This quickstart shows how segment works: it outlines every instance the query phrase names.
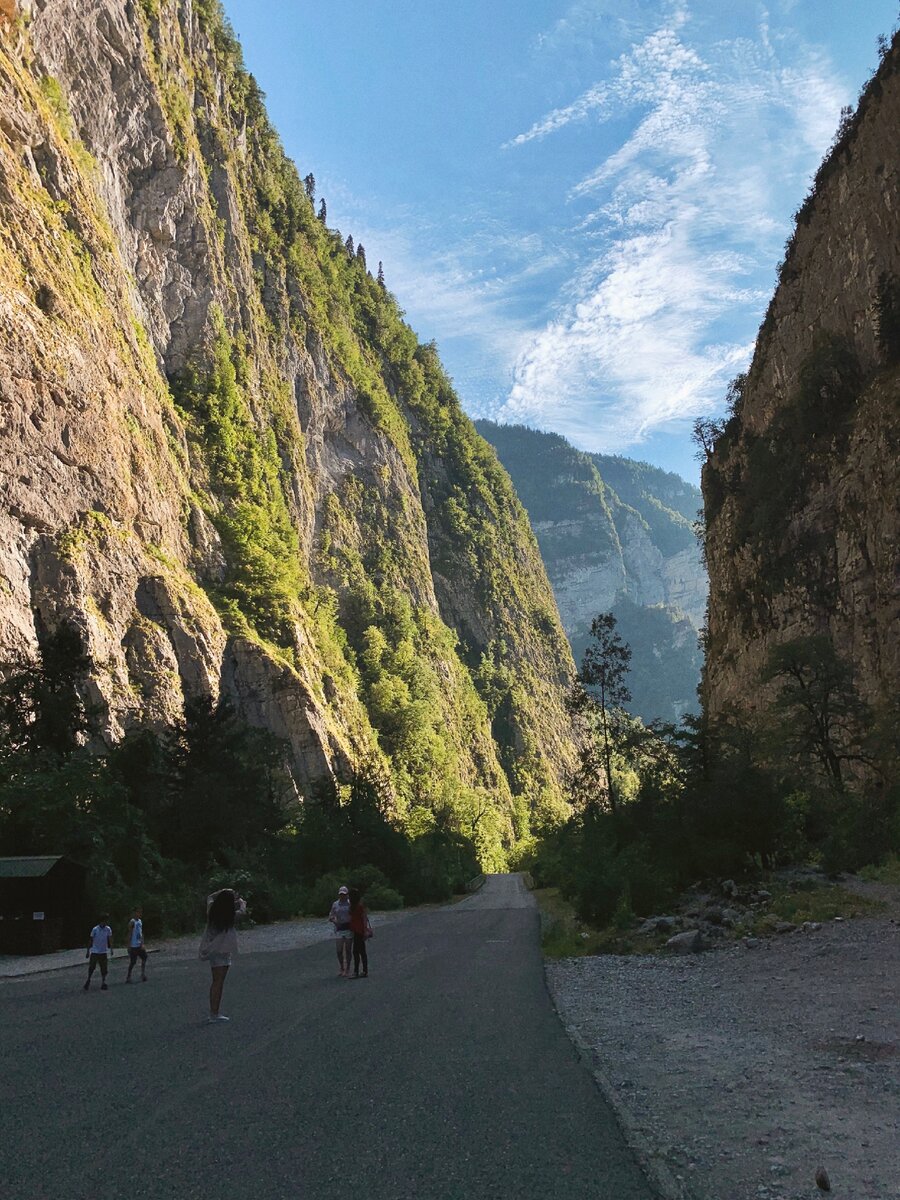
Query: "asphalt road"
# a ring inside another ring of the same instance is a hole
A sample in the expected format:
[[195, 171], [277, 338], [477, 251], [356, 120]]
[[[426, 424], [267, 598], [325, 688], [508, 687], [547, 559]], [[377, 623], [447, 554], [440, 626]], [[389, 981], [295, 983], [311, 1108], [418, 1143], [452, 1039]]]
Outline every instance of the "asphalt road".
[[150, 960], [151, 981], [124, 986], [125, 956], [113, 958], [108, 992], [82, 992], [82, 972], [73, 969], [0, 985], [0, 1178], [4, 1200], [73, 1200], [129, 1196], [234, 1200], [336, 1200], [354, 1193], [367, 1200], [466, 1200], [470, 1198], [652, 1200], [651, 1191], [586, 1069], [578, 1061], [546, 994], [539, 950], [538, 916], [517, 878], [491, 877], [480, 895], [452, 908], [422, 913], [378, 931], [371, 944], [369, 979], [339, 980], [333, 942], [289, 952], [241, 955], [227, 978], [222, 1010], [233, 1019], [218, 1025], [205, 1024], [208, 967], [201, 963]]

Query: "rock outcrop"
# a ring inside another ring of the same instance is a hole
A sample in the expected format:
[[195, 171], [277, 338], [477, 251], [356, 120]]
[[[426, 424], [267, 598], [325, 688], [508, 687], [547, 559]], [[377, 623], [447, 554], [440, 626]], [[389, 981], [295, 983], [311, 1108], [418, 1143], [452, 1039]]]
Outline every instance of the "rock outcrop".
[[[454, 797], [479, 788], [490, 792], [506, 840], [513, 810], [557, 796], [572, 754], [562, 696], [573, 666], [528, 521], [495, 457], [466, 420], [434, 354], [403, 324], [394, 300], [314, 213], [312, 192], [285, 157], [217, 0], [35, 0], [29, 19], [6, 0], [0, 38], [0, 660], [33, 655], [39, 636], [66, 620], [79, 628], [93, 665], [91, 685], [111, 739], [138, 721], [171, 721], [187, 696], [229, 694], [245, 717], [289, 741], [299, 788], [377, 760], [389, 767], [402, 803], [438, 803], [438, 783]], [[403, 741], [413, 713], [424, 733], [415, 747]], [[415, 753], [427, 782], [412, 780]]]
[[704, 691], [713, 717], [729, 709], [751, 716], [768, 698], [759, 684], [760, 673], [773, 646], [808, 635], [828, 634], [838, 655], [852, 667], [858, 694], [875, 708], [890, 708], [900, 690], [900, 568], [897, 499], [900, 494], [900, 403], [900, 162], [896, 134], [900, 118], [900, 47], [896, 37], [862, 96], [857, 113], [845, 116], [834, 147], [800, 211], [748, 375], [735, 387], [733, 411], [710, 454], [703, 473], [710, 586], [709, 639]]

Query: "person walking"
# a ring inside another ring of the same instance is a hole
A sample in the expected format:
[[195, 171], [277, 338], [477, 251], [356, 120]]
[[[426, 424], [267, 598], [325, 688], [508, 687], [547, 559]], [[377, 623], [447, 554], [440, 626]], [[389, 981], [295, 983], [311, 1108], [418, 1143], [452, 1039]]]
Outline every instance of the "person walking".
[[353, 971], [353, 978], [360, 978], [360, 961], [362, 964], [362, 977], [368, 977], [368, 963], [366, 942], [373, 934], [367, 911], [361, 901], [361, 894], [357, 888], [349, 890], [350, 912], [350, 926], [352, 933]]
[[104, 913], [91, 931], [86, 956], [89, 960], [89, 965], [87, 978], [83, 986], [83, 990], [88, 991], [90, 987], [91, 978], [95, 970], [99, 966], [101, 977], [101, 990], [107, 990], [108, 958], [113, 953], [112, 938], [112, 932], [108, 922], [108, 916]]
[[339, 966], [339, 976], [343, 978], [349, 978], [353, 934], [350, 925], [350, 907], [349, 892], [347, 886], [340, 886], [337, 899], [333, 902], [329, 915], [329, 921], [334, 925], [336, 941], [336, 947]]
[[142, 910], [139, 906], [133, 910], [133, 915], [129, 922], [128, 943], [129, 964], [125, 982], [130, 983], [133, 970], [138, 958], [141, 962], [141, 982], [147, 981], [146, 969], [147, 953], [144, 944], [142, 916]]
[[235, 918], [246, 914], [246, 904], [235, 890], [227, 888], [210, 895], [207, 902], [207, 926], [200, 943], [199, 954], [200, 959], [209, 962], [211, 970], [211, 982], [209, 994], [209, 1023], [229, 1021], [228, 1017], [220, 1013], [220, 1008], [225, 979], [232, 962], [232, 956], [237, 954], [238, 948], [235, 926]]

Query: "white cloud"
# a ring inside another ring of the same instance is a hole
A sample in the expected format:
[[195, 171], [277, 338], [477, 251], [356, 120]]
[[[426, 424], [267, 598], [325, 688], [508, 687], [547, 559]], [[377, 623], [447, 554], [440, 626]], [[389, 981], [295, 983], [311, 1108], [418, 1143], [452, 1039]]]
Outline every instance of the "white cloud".
[[560, 296], [556, 314], [526, 345], [515, 364], [513, 385], [498, 417], [552, 427], [593, 449], [621, 450], [632, 446], [655, 429], [709, 410], [722, 397], [728, 379], [745, 365], [753, 348], [746, 336], [747, 307], [760, 311], [784, 235], [786, 195], [799, 203], [811, 168], [826, 146], [845, 97], [823, 55], [793, 46], [780, 49], [764, 17], [757, 38], [718, 42], [702, 51], [689, 42], [690, 24], [681, 8], [670, 19], [617, 59], [611, 77], [592, 86], [568, 106], [554, 110], [507, 144], [511, 147], [545, 139], [572, 122], [599, 122], [631, 116], [632, 133], [569, 190], [574, 221], [593, 248]]
[[383, 261], [386, 283], [405, 310], [414, 314], [413, 326], [423, 341], [435, 337], [440, 351], [454, 342], [467, 346], [465, 376], [455, 378], [462, 396], [480, 396], [469, 407], [484, 411], [500, 402], [512, 379], [514, 364], [536, 330], [533, 322], [517, 315], [517, 293], [528, 281], [559, 268], [565, 254], [536, 234], [519, 234], [486, 212], [469, 213], [464, 237], [457, 228], [452, 236], [419, 212], [393, 209], [390, 225], [375, 225], [370, 218], [371, 205], [341, 184], [330, 181], [330, 193], [339, 199], [337, 216], [365, 246], [369, 269], [374, 273], [379, 260]]

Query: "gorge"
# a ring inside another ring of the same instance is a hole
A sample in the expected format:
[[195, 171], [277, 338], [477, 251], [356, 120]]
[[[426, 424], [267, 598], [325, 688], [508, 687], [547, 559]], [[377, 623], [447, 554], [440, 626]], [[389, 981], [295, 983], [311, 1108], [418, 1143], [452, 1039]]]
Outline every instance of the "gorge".
[[495, 815], [488, 841], [495, 856], [533, 811], [561, 801], [561, 781], [574, 753], [562, 701], [574, 667], [529, 524], [504, 471], [465, 417], [432, 347], [420, 344], [358, 249], [316, 216], [314, 190], [287, 160], [217, 0], [103, 0], [86, 8], [69, 0], [8, 3], [0, 19], [0, 371], [3, 525], [0, 658], [18, 663], [33, 655], [38, 641], [66, 623], [77, 629], [90, 662], [89, 691], [110, 744], [137, 722], [163, 723], [179, 716], [186, 697], [228, 695], [242, 718], [287, 740], [293, 777], [302, 794], [323, 780], [345, 781], [366, 763], [388, 773], [396, 812], [458, 806], [484, 792]]

